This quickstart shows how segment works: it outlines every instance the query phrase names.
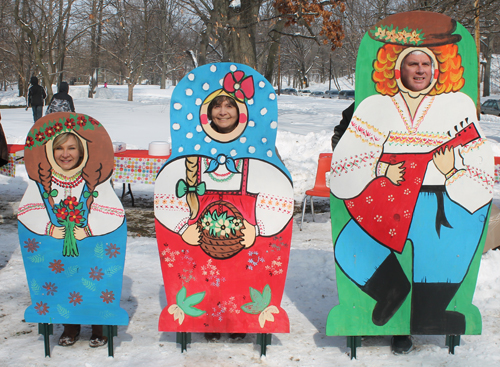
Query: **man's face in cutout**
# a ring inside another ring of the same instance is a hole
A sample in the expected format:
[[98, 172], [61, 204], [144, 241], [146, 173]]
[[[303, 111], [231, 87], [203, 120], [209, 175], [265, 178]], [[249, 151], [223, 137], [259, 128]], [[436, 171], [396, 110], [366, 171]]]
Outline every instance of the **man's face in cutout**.
[[401, 81], [405, 87], [412, 91], [420, 91], [426, 88], [430, 85], [432, 74], [432, 62], [429, 56], [422, 52], [417, 53], [411, 53], [406, 56], [401, 65]]

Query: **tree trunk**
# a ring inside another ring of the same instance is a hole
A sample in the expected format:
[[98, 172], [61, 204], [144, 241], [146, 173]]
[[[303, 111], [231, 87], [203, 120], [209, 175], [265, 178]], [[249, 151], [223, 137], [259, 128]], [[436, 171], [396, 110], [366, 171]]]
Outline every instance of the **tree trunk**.
[[491, 34], [488, 37], [488, 42], [487, 47], [484, 53], [484, 56], [486, 60], [486, 64], [484, 69], [483, 90], [483, 97], [490, 96], [491, 90], [490, 91], [491, 87], [490, 81], [491, 77], [491, 69], [492, 57], [494, 46], [494, 38]]
[[135, 85], [132, 83], [128, 83], [128, 101], [133, 101], [133, 89]]
[[281, 34], [279, 33], [283, 30], [286, 19], [280, 19], [275, 25], [273, 29], [270, 33], [273, 40], [269, 49], [266, 67], [264, 76], [272, 85], [272, 80], [274, 68], [275, 61], [279, 51], [279, 47], [281, 38]]

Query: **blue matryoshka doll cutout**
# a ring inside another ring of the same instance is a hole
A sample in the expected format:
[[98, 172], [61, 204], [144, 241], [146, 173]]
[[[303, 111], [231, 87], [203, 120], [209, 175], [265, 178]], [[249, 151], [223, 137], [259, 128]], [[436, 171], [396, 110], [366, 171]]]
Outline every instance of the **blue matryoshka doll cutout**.
[[[289, 333], [289, 318], [280, 306], [285, 284], [291, 241], [293, 205], [293, 189], [290, 175], [276, 154], [275, 145], [277, 129], [277, 104], [275, 91], [263, 76], [247, 66], [233, 63], [218, 63], [201, 66], [185, 76], [174, 90], [171, 103], [171, 121], [172, 155], [158, 175], [155, 185], [155, 211], [157, 240], [168, 306], [160, 314], [159, 331], [182, 332]], [[239, 111], [237, 127], [229, 134], [221, 134], [213, 128], [207, 114], [208, 105], [217, 95], [225, 95], [235, 100]]]
[[[19, 206], [18, 227], [21, 248], [32, 304], [25, 311], [26, 322], [105, 325], [128, 325], [128, 314], [120, 306], [127, 235], [124, 209], [110, 182], [114, 164], [113, 146], [105, 129], [98, 121], [87, 115], [63, 112], [50, 114], [41, 118], [33, 125], [26, 139], [25, 152], [25, 162], [30, 181]], [[76, 166], [63, 168], [56, 161], [53, 144], [60, 135], [70, 133], [63, 139], [73, 139], [83, 151]]]
[[[426, 12], [411, 12], [392, 15], [379, 22], [368, 31], [361, 44], [356, 69], [356, 110], [348, 128], [333, 154], [331, 181], [331, 210], [339, 299], [340, 304], [329, 313], [326, 335], [402, 335], [415, 334], [448, 335], [477, 334], [481, 332], [481, 317], [477, 308], [472, 303], [480, 257], [487, 229], [489, 209], [493, 194], [493, 156], [479, 125], [474, 101], [477, 95], [477, 61], [474, 43], [469, 33], [452, 19], [442, 14]], [[402, 81], [403, 59], [415, 51], [431, 64], [429, 84], [411, 91]]]

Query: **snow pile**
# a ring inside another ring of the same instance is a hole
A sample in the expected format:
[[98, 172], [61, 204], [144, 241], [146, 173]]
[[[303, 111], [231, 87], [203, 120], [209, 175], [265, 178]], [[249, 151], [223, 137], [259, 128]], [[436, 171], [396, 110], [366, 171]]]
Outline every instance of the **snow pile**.
[[115, 96], [113, 90], [109, 88], [97, 88], [95, 93], [94, 98], [101, 99], [115, 99]]

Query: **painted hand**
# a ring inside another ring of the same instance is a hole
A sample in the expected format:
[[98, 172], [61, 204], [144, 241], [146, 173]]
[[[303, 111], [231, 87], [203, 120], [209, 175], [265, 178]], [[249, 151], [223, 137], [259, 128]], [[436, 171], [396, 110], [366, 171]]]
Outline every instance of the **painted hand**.
[[252, 225], [244, 219], [243, 218], [243, 223], [245, 228], [241, 230], [241, 231], [243, 235], [243, 239], [241, 243], [243, 244], [245, 248], [249, 248], [250, 247], [254, 244], [256, 237], [256, 233], [255, 226]]
[[181, 237], [187, 244], [192, 245], [200, 245], [200, 232], [196, 224], [193, 224], [189, 226], [188, 227]]
[[74, 236], [76, 240], [82, 240], [87, 237], [88, 237], [87, 233], [86, 233], [84, 228], [75, 226], [73, 230]]
[[65, 227], [56, 227], [53, 229], [52, 236], [54, 238], [59, 239], [63, 239], [65, 235]]
[[444, 175], [445, 175], [454, 169], [455, 160], [453, 147], [447, 148], [437, 151], [433, 156], [433, 161], [437, 169]]
[[386, 176], [394, 185], [399, 185], [403, 182], [405, 181], [404, 178], [405, 168], [401, 168], [404, 163], [405, 162], [401, 162], [393, 165], [389, 165], [387, 169]]

